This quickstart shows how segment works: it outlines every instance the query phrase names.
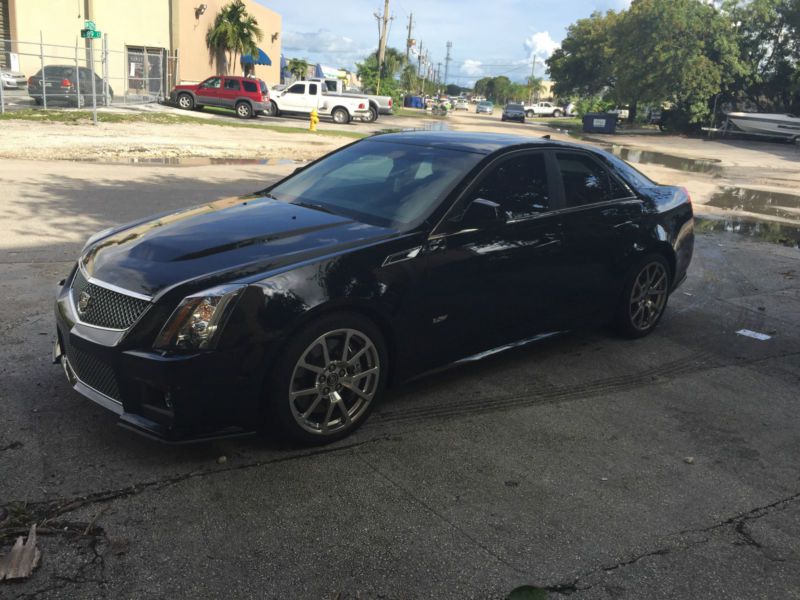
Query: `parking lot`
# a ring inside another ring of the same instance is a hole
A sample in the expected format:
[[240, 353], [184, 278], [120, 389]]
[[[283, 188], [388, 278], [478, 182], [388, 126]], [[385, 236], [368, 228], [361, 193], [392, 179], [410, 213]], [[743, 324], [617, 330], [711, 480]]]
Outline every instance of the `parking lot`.
[[[1, 598], [157, 598], [238, 597], [343, 599], [392, 598], [502, 598], [521, 585], [535, 586], [555, 598], [800, 598], [800, 507], [798, 386], [800, 382], [800, 273], [798, 249], [729, 233], [699, 233], [688, 281], [673, 295], [659, 330], [646, 339], [625, 342], [604, 329], [582, 330], [427, 377], [394, 390], [363, 428], [343, 442], [317, 449], [290, 447], [270, 439], [246, 438], [187, 446], [164, 446], [115, 427], [113, 416], [72, 391], [50, 356], [54, 335], [52, 304], [55, 283], [68, 272], [87, 235], [111, 224], [228, 195], [250, 192], [293, 168], [289, 165], [138, 166], [4, 160], [0, 163], [1, 297], [5, 310], [0, 326], [5, 342], [0, 349], [0, 543], [5, 547], [33, 521], [40, 522], [41, 566], [27, 582], [0, 584]], [[736, 333], [742, 329], [767, 335], [766, 341]]]

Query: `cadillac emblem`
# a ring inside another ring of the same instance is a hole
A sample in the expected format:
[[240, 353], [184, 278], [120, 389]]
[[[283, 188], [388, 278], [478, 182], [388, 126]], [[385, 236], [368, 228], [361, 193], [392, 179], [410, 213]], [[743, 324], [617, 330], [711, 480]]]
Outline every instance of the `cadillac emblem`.
[[88, 310], [91, 299], [90, 294], [84, 291], [82, 291], [79, 296], [77, 308], [79, 314], [82, 315]]

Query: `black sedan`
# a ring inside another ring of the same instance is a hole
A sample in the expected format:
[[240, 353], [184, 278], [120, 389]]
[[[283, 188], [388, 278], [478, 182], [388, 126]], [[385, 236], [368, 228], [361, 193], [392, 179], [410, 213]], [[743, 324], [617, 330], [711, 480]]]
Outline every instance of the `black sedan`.
[[662, 317], [670, 294], [684, 279], [693, 252], [692, 204], [684, 188], [657, 185], [613, 155], [578, 145], [524, 137], [448, 132], [407, 132], [376, 136], [339, 149], [252, 196], [222, 200], [104, 231], [90, 238], [57, 295], [57, 357], [74, 389], [117, 414], [122, 425], [163, 440], [179, 441], [234, 434], [272, 427], [302, 442], [319, 443], [343, 437], [362, 425], [387, 386], [445, 365], [593, 322], [613, 320], [624, 336], [639, 337], [651, 332]]
[[507, 103], [503, 110], [501, 118], [502, 121], [515, 121], [524, 123], [526, 116], [523, 104]]

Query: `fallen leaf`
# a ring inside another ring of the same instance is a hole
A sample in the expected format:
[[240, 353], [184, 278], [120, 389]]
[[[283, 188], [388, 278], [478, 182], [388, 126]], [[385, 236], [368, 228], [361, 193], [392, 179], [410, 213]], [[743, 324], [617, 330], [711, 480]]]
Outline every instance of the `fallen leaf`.
[[29, 577], [34, 569], [38, 566], [41, 555], [40, 551], [36, 545], [36, 525], [33, 523], [28, 535], [27, 541], [23, 541], [23, 536], [18, 537], [10, 552], [0, 560], [0, 580], [25, 579]]

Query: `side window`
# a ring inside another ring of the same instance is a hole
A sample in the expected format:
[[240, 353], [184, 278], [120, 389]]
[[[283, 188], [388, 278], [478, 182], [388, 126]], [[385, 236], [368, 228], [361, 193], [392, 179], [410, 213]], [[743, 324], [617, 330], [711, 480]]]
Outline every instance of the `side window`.
[[312, 95], [317, 95], [318, 91], [318, 87], [317, 84], [309, 84], [309, 94]]
[[546, 166], [545, 155], [537, 152], [518, 155], [504, 161], [493, 169], [480, 183], [478, 187], [471, 195], [470, 200], [481, 198], [495, 202], [500, 205], [500, 209], [509, 220], [525, 218], [548, 210], [551, 205]]
[[607, 169], [586, 155], [569, 153], [557, 153], [556, 156], [563, 182], [566, 202], [567, 207], [582, 206], [626, 197], [631, 194], [612, 177]]
[[336, 90], [336, 82], [332, 81], [324, 81], [327, 91], [335, 92]]
[[254, 92], [253, 93], [258, 91], [258, 87], [256, 83], [252, 81], [246, 81], [242, 82], [242, 83], [244, 90], [244, 91], [249, 92]]
[[217, 77], [212, 77], [203, 82], [200, 87], [210, 89], [216, 89], [220, 88], [221, 84], [221, 78]]
[[240, 91], [240, 86], [239, 81], [234, 79], [226, 79], [224, 85], [224, 89], [230, 91]]
[[294, 94], [303, 94], [305, 91], [305, 85], [301, 83], [299, 84], [295, 84], [290, 87], [287, 91], [287, 93]]

